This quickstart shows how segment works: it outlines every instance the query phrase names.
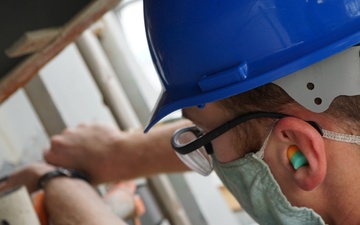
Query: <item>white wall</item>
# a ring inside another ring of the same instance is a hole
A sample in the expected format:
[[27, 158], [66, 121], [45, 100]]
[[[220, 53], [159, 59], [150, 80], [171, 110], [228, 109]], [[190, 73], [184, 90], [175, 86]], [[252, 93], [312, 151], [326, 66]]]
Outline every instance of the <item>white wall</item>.
[[21, 89], [14, 94], [0, 106], [0, 176], [15, 168], [15, 166], [26, 164], [30, 161], [39, 160], [42, 158], [42, 152], [48, 145], [48, 138], [42, 126], [28, 101], [27, 97]]
[[90, 122], [99, 121], [109, 123], [115, 123], [115, 122], [107, 107], [103, 103], [101, 95], [94, 81], [91, 76], [89, 71], [78, 50], [74, 44], [71, 44], [59, 55], [42, 69], [39, 73], [51, 96], [58, 109], [63, 117], [65, 124], [70, 127], [74, 127], [81, 122]]

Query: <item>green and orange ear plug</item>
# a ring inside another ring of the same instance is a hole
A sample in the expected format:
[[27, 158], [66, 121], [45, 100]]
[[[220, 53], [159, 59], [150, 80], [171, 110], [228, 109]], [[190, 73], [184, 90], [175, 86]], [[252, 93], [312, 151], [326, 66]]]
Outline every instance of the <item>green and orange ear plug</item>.
[[288, 158], [292, 164], [295, 170], [296, 170], [302, 166], [309, 164], [306, 158], [300, 150], [296, 145], [291, 145], [288, 149], [287, 154]]

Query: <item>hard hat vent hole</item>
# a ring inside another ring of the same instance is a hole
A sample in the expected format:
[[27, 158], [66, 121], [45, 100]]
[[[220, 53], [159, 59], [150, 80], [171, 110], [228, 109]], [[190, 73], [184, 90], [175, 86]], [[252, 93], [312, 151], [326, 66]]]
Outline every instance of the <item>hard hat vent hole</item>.
[[312, 82], [308, 82], [310, 83], [307, 83], [307, 86], [308, 90], [312, 90], [316, 87], [315, 86]]
[[321, 105], [322, 101], [322, 99], [318, 97], [314, 99], [314, 103], [317, 105]]

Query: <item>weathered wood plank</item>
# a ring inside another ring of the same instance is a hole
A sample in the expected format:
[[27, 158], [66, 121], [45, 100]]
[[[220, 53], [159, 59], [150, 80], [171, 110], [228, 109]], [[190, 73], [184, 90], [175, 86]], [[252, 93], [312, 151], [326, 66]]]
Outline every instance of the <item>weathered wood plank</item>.
[[13, 58], [33, 53], [37, 52], [41, 50], [51, 43], [59, 34], [61, 30], [60, 28], [47, 28], [49, 29], [44, 29], [27, 32], [18, 40], [11, 46], [7, 49], [5, 51], [6, 55], [10, 58]]
[[71, 20], [63, 26], [63, 28], [57, 37], [47, 46], [40, 51], [30, 56], [24, 60], [4, 76], [0, 82], [0, 104], [19, 88], [23, 86], [48, 62], [53, 58], [70, 43], [74, 41], [80, 34], [94, 22], [97, 20], [109, 10], [118, 4], [121, 0], [95, 0], [87, 7], [81, 11]]

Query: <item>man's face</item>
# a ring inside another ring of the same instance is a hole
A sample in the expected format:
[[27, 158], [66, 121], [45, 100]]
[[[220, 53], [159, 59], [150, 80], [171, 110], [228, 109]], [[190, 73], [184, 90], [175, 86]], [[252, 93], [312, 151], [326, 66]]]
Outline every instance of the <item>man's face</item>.
[[[228, 113], [217, 104], [213, 103], [208, 103], [204, 108], [192, 107], [183, 109], [183, 116], [191, 121], [206, 133], [210, 132], [219, 126], [233, 119], [234, 116]], [[229, 130], [215, 139], [211, 142], [215, 156], [219, 162], [224, 163], [230, 162], [243, 157], [251, 151], [241, 144], [243, 142], [238, 138], [242, 138], [233, 130]], [[272, 132], [265, 152], [264, 160], [269, 166], [279, 184], [282, 185], [282, 170], [286, 170], [282, 165], [288, 166], [289, 162], [283, 157], [277, 147], [278, 141]], [[261, 140], [263, 141], [268, 133], [266, 132]], [[279, 159], [283, 159], [283, 162], [279, 163]]]
[[[206, 133], [210, 132], [219, 126], [233, 119], [233, 116], [229, 115], [215, 103], [209, 103], [203, 108], [194, 107], [183, 109], [183, 116], [191, 121]], [[215, 139], [211, 142], [215, 156], [219, 162], [224, 163], [230, 162], [245, 156], [250, 150], [240, 144], [243, 142], [236, 140], [240, 138], [236, 134], [236, 132], [228, 131]], [[291, 196], [291, 187], [290, 189], [290, 193], [286, 187], [289, 182], [286, 178], [287, 176], [282, 172], [287, 171], [288, 164], [287, 159], [283, 159], [283, 162], [279, 162], [279, 159], [282, 159], [281, 152], [277, 148], [278, 141], [272, 132], [266, 149], [264, 160], [269, 166], [272, 173], [287, 197]]]

